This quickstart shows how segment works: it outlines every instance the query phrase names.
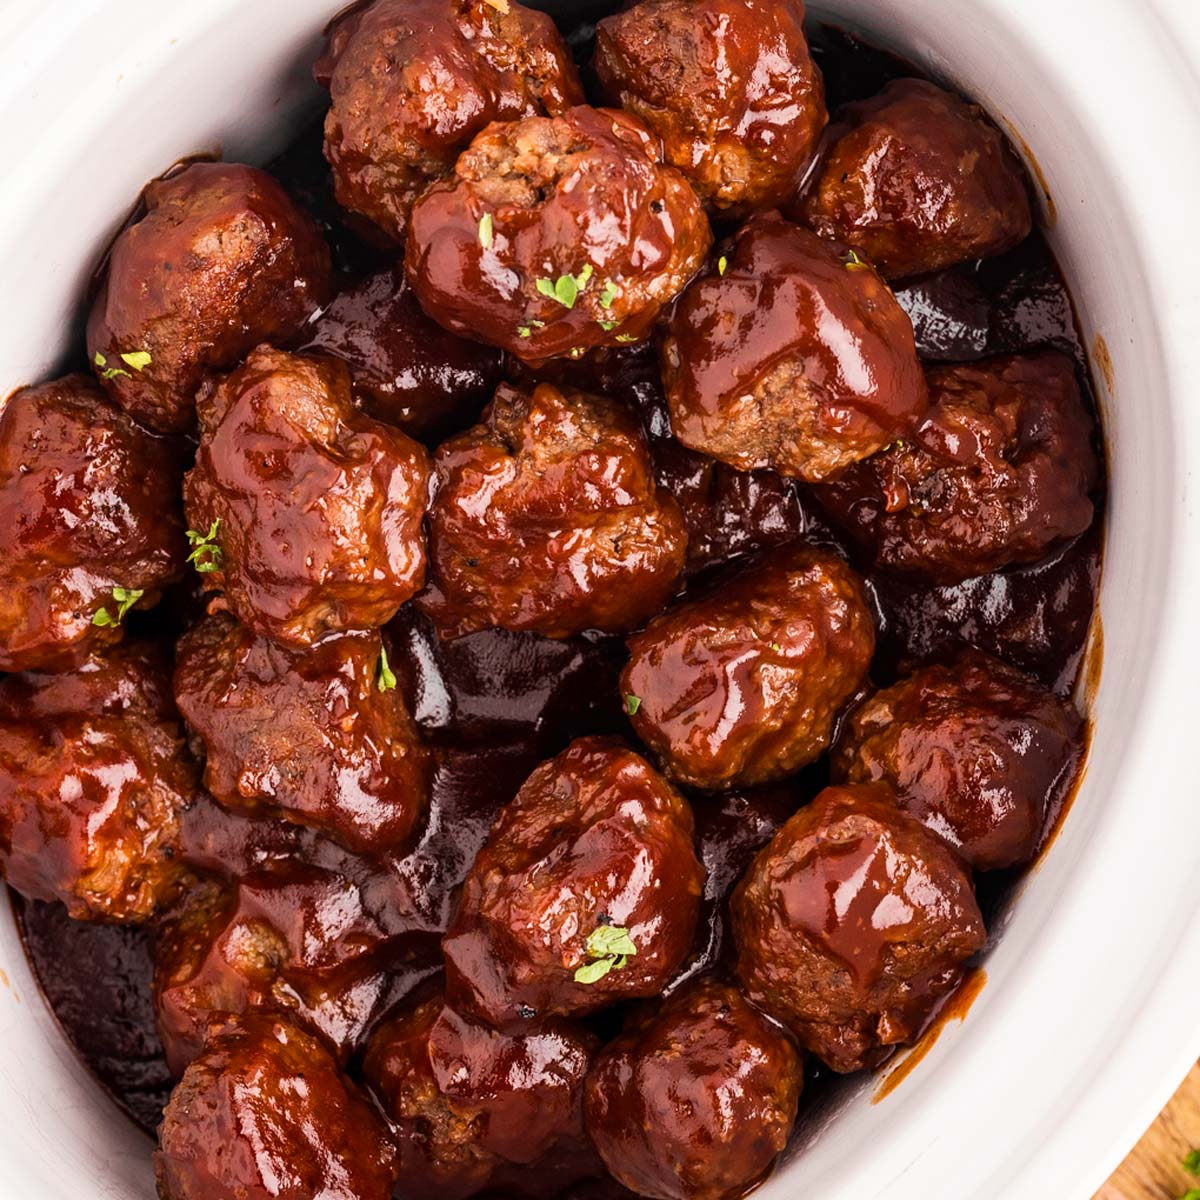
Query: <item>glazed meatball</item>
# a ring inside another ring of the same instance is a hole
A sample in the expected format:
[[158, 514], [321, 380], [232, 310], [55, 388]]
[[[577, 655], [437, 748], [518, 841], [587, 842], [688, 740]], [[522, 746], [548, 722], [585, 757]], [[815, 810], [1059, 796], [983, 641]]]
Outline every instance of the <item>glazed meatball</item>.
[[847, 243], [867, 257], [885, 278], [894, 279], [934, 271], [959, 263], [999, 254], [1021, 242], [1032, 230], [1032, 216], [1023, 169], [1001, 134], [987, 120], [979, 108], [924, 80], [903, 79], [891, 82], [877, 97], [847, 105], [837, 116], [832, 145], [802, 206], [803, 218], [820, 235]]
[[720, 212], [777, 206], [792, 200], [827, 120], [821, 76], [810, 57], [803, 29], [803, 0], [644, 0], [598, 22], [594, 66], [605, 100], [638, 116], [663, 140], [666, 160], [686, 176], [702, 199]]
[[932, 407], [917, 431], [817, 492], [830, 518], [853, 539], [866, 559], [878, 569], [926, 582], [949, 585], [1017, 563], [1032, 563], [1089, 527], [1095, 514], [1091, 493], [1100, 479], [1092, 420], [1083, 405], [1072, 360], [1056, 351], [999, 357], [970, 364], [938, 366], [928, 370]]
[[678, 294], [701, 265], [712, 239], [701, 204], [684, 177], [662, 163], [661, 144], [637, 119], [622, 112], [580, 106], [555, 119], [538, 117], [491, 127], [478, 135], [458, 160], [453, 175], [433, 185], [413, 208], [405, 269], [424, 310], [448, 330], [498, 346], [525, 360], [578, 356], [590, 348], [634, 342], [647, 334], [664, 305]]
[[834, 759], [834, 777], [854, 784], [882, 780], [896, 788], [901, 808], [948, 841], [971, 867], [983, 871], [1018, 865], [1032, 858], [1044, 833], [1046, 817], [1063, 786], [1072, 779], [1081, 754], [1084, 723], [1077, 710], [1031, 678], [978, 651], [968, 651], [950, 665], [931, 665], [876, 693], [857, 708], [843, 731]]
[[371, 417], [397, 425], [415, 439], [431, 446], [474, 422], [501, 379], [501, 355], [497, 350], [452, 335], [425, 316], [399, 268], [374, 273], [334, 299], [317, 320], [307, 349], [326, 352], [342, 359], [350, 370], [356, 400]]
[[520, 1028], [536, 1018], [594, 1011], [623, 998], [657, 995], [689, 952], [705, 876], [694, 850], [692, 813], [683, 798], [640, 757], [608, 738], [583, 738], [537, 768], [497, 820], [464, 885], [458, 911], [444, 942], [449, 1002], [499, 1028]]
[[194, 532], [210, 538], [213, 549], [199, 558], [205, 588], [224, 593], [216, 606], [229, 608], [248, 629], [286, 645], [307, 647], [329, 632], [382, 626], [424, 582], [425, 552], [421, 526], [430, 467], [426, 451], [399, 430], [357, 413], [352, 406], [348, 371], [339, 360], [304, 358], [260, 346], [240, 369], [200, 397], [201, 442], [195, 466], [185, 477], [185, 509]]
[[178, 645], [175, 690], [181, 712], [206, 747], [205, 786], [216, 799], [234, 810], [261, 810], [315, 827], [358, 852], [377, 853], [402, 849], [424, 807], [427, 790], [426, 758], [376, 632], [330, 635], [308, 650], [287, 649], [255, 635], [227, 617], [212, 617], [188, 633]]
[[391, 1119], [400, 1154], [400, 1190], [413, 1200], [460, 1200], [481, 1191], [499, 1189], [529, 1194], [544, 1190], [530, 1184], [543, 1172], [547, 1182], [564, 1183], [568, 1174], [584, 1175], [596, 1164], [584, 1133], [582, 1111], [583, 1084], [596, 1041], [571, 1022], [551, 1020], [526, 1033], [509, 1036], [462, 1016], [446, 1004], [440, 989], [417, 997], [373, 1035], [364, 1063], [364, 1073]]
[[259, 342], [285, 343], [293, 339], [331, 292], [330, 251], [313, 221], [294, 205], [277, 182], [261, 170], [236, 164], [196, 163], [151, 184], [143, 194], [144, 215], [124, 229], [113, 244], [87, 326], [87, 356], [112, 398], [141, 423], [164, 432], [187, 432], [193, 427], [196, 391], [217, 372], [231, 369]]
[[491, 122], [561, 112], [584, 99], [578, 76], [569, 54], [550, 17], [509, 0], [380, 0], [350, 9], [330, 26], [327, 48], [314, 69], [318, 80], [330, 87], [331, 105], [325, 124], [325, 154], [331, 166], [338, 203], [372, 223], [382, 237], [399, 242], [404, 234], [412, 204], [429, 183], [450, 169], [471, 138]]
[[674, 779], [693, 786], [716, 789], [762, 783], [787, 776], [818, 757], [829, 746], [835, 718], [867, 674], [874, 648], [874, 627], [861, 582], [839, 558], [798, 541], [756, 559], [716, 589], [669, 610], [629, 639], [630, 659], [621, 677], [621, 690], [634, 728]]
[[95, 656], [73, 675], [12, 675], [0, 680], [0, 871], [15, 890], [32, 899], [61, 901], [75, 919], [133, 923], [145, 921], [175, 897], [185, 871], [178, 857], [179, 816], [197, 791], [196, 769], [186, 751], [172, 704], [166, 666], [160, 654], [139, 642], [117, 646], [108, 657]]
[[810, 481], [827, 478], [911, 431], [927, 406], [927, 391], [915, 350], [911, 322], [881, 279], [860, 259], [771, 213], [753, 218], [741, 228], [715, 270], [694, 282], [677, 305], [662, 347], [663, 377], [675, 436], [686, 445], [740, 469], [769, 468]]
[[282, 1020], [260, 1014], [223, 1027], [184, 1075], [164, 1111], [154, 1163], [161, 1200], [355, 1200], [389, 1200], [396, 1175], [396, 1151], [377, 1112], [341, 1072], [320, 1041]]
[[182, 576], [186, 554], [178, 492], [182, 468], [181, 448], [174, 441], [145, 432], [84, 375], [75, 375], [14, 393], [0, 409], [0, 671], [72, 670], [92, 652], [117, 642], [124, 633], [123, 618], [130, 607], [150, 608], [166, 585]]
[[806, 1048], [839, 1073], [879, 1064], [893, 1046], [912, 1041], [941, 998], [960, 982], [963, 962], [984, 946], [986, 933], [968, 872], [944, 842], [898, 808], [896, 794], [883, 783], [828, 788], [790, 819], [757, 858], [733, 896], [732, 913], [738, 973], [749, 999], [790, 1027]]
[[502, 385], [480, 425], [440, 446], [436, 462], [436, 489], [429, 515], [430, 586], [419, 602], [448, 637], [492, 626], [563, 637], [589, 629], [617, 632], [635, 628], [663, 606], [674, 591], [686, 559], [686, 530], [678, 503], [656, 484], [645, 438], [635, 418], [614, 401], [541, 384], [529, 394]]
[[335, 872], [303, 864], [293, 858], [224, 882], [208, 882], [192, 890], [166, 921], [155, 946], [154, 1002], [157, 1025], [168, 1064], [177, 1075], [201, 1052], [210, 1025], [223, 1014], [237, 1015], [262, 1010], [278, 1013], [318, 1034], [343, 1058], [351, 1053], [388, 1000], [388, 972], [395, 969], [403, 951], [378, 903], [384, 892], [374, 877], [364, 884]]
[[638, 1195], [665, 1200], [716, 1200], [740, 1195], [765, 1174], [786, 1143], [795, 1120], [802, 1079], [799, 1056], [789, 1038], [749, 1004], [735, 989], [710, 978], [685, 988], [602, 1050], [587, 1080], [585, 1110], [588, 1132], [613, 1177]]

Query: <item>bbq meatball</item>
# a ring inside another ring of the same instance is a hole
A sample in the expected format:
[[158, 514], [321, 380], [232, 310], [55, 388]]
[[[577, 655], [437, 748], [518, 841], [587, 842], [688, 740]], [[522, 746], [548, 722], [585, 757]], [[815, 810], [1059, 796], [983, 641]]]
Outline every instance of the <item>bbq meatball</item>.
[[258, 869], [227, 882], [208, 882], [192, 890], [166, 921], [155, 945], [154, 997], [156, 1021], [168, 1064], [177, 1075], [200, 1053], [211, 1023], [224, 1014], [238, 1015], [260, 1010], [275, 1012], [321, 1036], [342, 1057], [348, 1057], [388, 1000], [388, 972], [395, 969], [404, 951], [379, 902], [386, 880], [382, 873], [363, 882], [293, 860]]
[[274, 815], [315, 827], [359, 853], [380, 853], [402, 849], [423, 809], [427, 791], [426, 757], [388, 664], [378, 633], [332, 634], [308, 650], [290, 650], [258, 637], [225, 616], [208, 619], [185, 635], [178, 646], [175, 691], [180, 709], [206, 749], [205, 786], [217, 800], [233, 810], [268, 810]]
[[1060, 791], [1072, 778], [1082, 750], [1084, 723], [1078, 712], [1030, 677], [978, 651], [967, 651], [952, 664], [929, 666], [864, 701], [847, 722], [834, 757], [834, 777], [854, 784], [882, 780], [895, 788], [901, 808], [954, 846], [964, 860], [978, 871], [1018, 865], [1031, 859], [1043, 835], [1047, 814]]
[[850, 536], [873, 567], [924, 582], [951, 584], [1013, 564], [1034, 562], [1089, 527], [1095, 514], [1090, 493], [1098, 486], [1100, 471], [1093, 443], [1094, 425], [1082, 402], [1072, 360], [1056, 351], [998, 357], [976, 363], [933, 367], [927, 372], [933, 406], [915, 433], [817, 491], [828, 516]]
[[154, 1164], [161, 1200], [332, 1200], [389, 1200], [396, 1175], [396, 1151], [377, 1112], [345, 1076], [319, 1041], [286, 1022], [260, 1014], [223, 1027], [183, 1076], [164, 1112]]
[[286, 645], [308, 647], [329, 631], [375, 628], [384, 624], [423, 583], [425, 568], [422, 522], [429, 471], [427, 452], [398, 429], [358, 414], [352, 406], [349, 375], [343, 363], [330, 359], [309, 359], [262, 347], [251, 353], [242, 367], [198, 399], [202, 438], [195, 465], [184, 480], [185, 506], [193, 531], [210, 539], [211, 550], [198, 559], [206, 589], [224, 592], [214, 607], [228, 607], [248, 629]]
[[665, 1200], [716, 1200], [740, 1195], [765, 1174], [786, 1143], [795, 1120], [802, 1079], [799, 1056], [788, 1037], [752, 1007], [735, 989], [710, 978], [677, 993], [602, 1050], [587, 1080], [585, 1110], [588, 1132], [613, 1177], [638, 1195]]
[[332, 105], [325, 122], [325, 154], [332, 168], [337, 201], [372, 224], [383, 239], [402, 240], [414, 201], [431, 181], [451, 169], [458, 154], [489, 122], [560, 113], [584, 99], [571, 57], [550, 17], [509, 0], [378, 0], [349, 10], [330, 26], [327, 48], [314, 68], [318, 80], [330, 88]]
[[594, 1011], [623, 998], [657, 995], [686, 956], [694, 933], [705, 873], [694, 851], [692, 814], [685, 800], [640, 757], [608, 738], [582, 738], [534, 771], [513, 801], [501, 813], [466, 879], [456, 916], [444, 940], [449, 1002], [499, 1028], [518, 1028], [535, 1018]]
[[187, 432], [193, 427], [196, 391], [216, 373], [233, 367], [260, 342], [284, 343], [294, 338], [331, 292], [330, 252], [312, 219], [295, 206], [277, 182], [262, 170], [237, 164], [195, 163], [148, 186], [142, 196], [144, 215], [123, 230], [113, 244], [87, 326], [87, 354], [110, 396], [139, 422], [164, 432]]
[[447, 1005], [440, 989], [417, 997], [373, 1035], [364, 1063], [364, 1073], [391, 1119], [400, 1154], [400, 1190], [413, 1200], [458, 1200], [484, 1190], [539, 1192], [545, 1189], [528, 1186], [542, 1172], [559, 1185], [598, 1166], [584, 1134], [582, 1111], [583, 1083], [596, 1044], [593, 1037], [568, 1021], [551, 1021], [512, 1037], [464, 1017]]
[[578, 107], [556, 118], [535, 117], [485, 129], [457, 161], [453, 175], [433, 185], [414, 206], [405, 259], [408, 277], [424, 310], [448, 330], [498, 346], [525, 360], [581, 355], [591, 347], [616, 345], [645, 337], [664, 305], [677, 295], [700, 266], [711, 244], [711, 233], [700, 202], [683, 176], [662, 164], [661, 143], [635, 118], [619, 111]]
[[429, 514], [430, 588], [419, 601], [447, 637], [493, 626], [563, 637], [589, 629], [617, 632], [635, 628], [663, 606], [673, 593], [686, 559], [686, 529], [677, 501], [656, 485], [645, 439], [636, 419], [615, 401], [541, 384], [530, 395], [504, 384], [478, 426], [442, 445], [437, 454], [436, 490]]
[[821, 236], [838, 239], [863, 253], [886, 279], [894, 279], [934, 271], [959, 263], [999, 254], [1021, 242], [1032, 230], [1032, 216], [1023, 169], [1003, 137], [977, 107], [925, 80], [893, 80], [878, 96], [848, 105], [837, 114], [832, 144], [801, 207], [804, 220]]
[[960, 981], [964, 961], [983, 947], [986, 933], [968, 872], [942, 840], [898, 809], [896, 793], [882, 783], [827, 788], [790, 819], [757, 858], [733, 896], [733, 932], [738, 951], [737, 970], [749, 999], [790, 1027], [806, 1048], [839, 1073], [879, 1064], [892, 1046], [913, 1041], [938, 1001]]
[[821, 75], [811, 59], [803, 29], [803, 0], [644, 0], [598, 22], [594, 65], [605, 101], [639, 116], [664, 142], [666, 160], [684, 174], [704, 201], [721, 212], [777, 206], [791, 200], [809, 163], [827, 119]]
[[501, 378], [501, 354], [494, 349], [452, 335], [425, 316], [399, 268], [374, 273], [338, 296], [321, 314], [306, 349], [326, 352], [342, 359], [350, 370], [356, 402], [371, 416], [398, 426], [415, 439], [432, 446], [475, 421]]
[[93, 656], [74, 676], [14, 675], [0, 679], [0, 871], [14, 889], [30, 899], [61, 901], [75, 919], [133, 923], [145, 921], [175, 897], [185, 872], [178, 856], [179, 816], [197, 791], [196, 771], [181, 737], [162, 656], [147, 646], [136, 643], [117, 646], [108, 657]]
[[881, 279], [860, 259], [771, 213], [752, 218], [737, 234], [715, 270], [695, 282], [678, 303], [662, 346], [662, 369], [674, 434], [683, 444], [744, 470], [766, 467], [811, 481], [827, 478], [911, 431], [927, 406], [927, 392], [914, 344], [911, 322]]
[[861, 582], [839, 558], [798, 541], [757, 558], [712, 592], [670, 609], [628, 640], [630, 659], [621, 676], [621, 689], [634, 729], [676, 780], [698, 787], [718, 789], [766, 782], [789, 775], [816, 758], [829, 746], [835, 717], [865, 677], [874, 649], [874, 627]]
[[130, 607], [150, 608], [166, 585], [182, 576], [186, 554], [178, 492], [182, 466], [181, 447], [172, 440], [146, 433], [85, 375], [75, 375], [14, 393], [0, 409], [0, 672], [39, 669], [68, 670], [123, 636], [123, 618]]

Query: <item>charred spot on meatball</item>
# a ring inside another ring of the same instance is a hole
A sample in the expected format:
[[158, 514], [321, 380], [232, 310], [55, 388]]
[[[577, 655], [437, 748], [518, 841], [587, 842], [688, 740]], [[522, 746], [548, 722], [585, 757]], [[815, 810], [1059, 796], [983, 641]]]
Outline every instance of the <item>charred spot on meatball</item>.
[[664, 306], [679, 293], [702, 264], [712, 237], [700, 200], [680, 173], [662, 163], [661, 144], [638, 119], [622, 112], [578, 106], [555, 118], [535, 117], [484, 129], [456, 162], [453, 174], [429, 188], [414, 207], [406, 252], [407, 275], [425, 312], [452, 332], [497, 346], [522, 359], [578, 358], [594, 346], [619, 346], [645, 338]]
[[930, 410], [915, 432], [816, 491], [828, 516], [853, 540], [873, 568], [927, 583], [952, 584], [1015, 564], [1035, 562], [1091, 525], [1095, 512], [1092, 494], [1101, 476], [1093, 441], [1094, 423], [1083, 405], [1073, 360], [1054, 350], [929, 368]]
[[678, 992], [601, 1051], [588, 1078], [585, 1102], [587, 1130], [611, 1174], [632, 1192], [659, 1200], [718, 1200], [741, 1195], [767, 1172], [791, 1134], [802, 1084], [800, 1058], [788, 1035], [751, 1006], [736, 989], [709, 977]]
[[175, 690], [181, 712], [206, 747], [204, 785], [217, 800], [234, 810], [261, 811], [314, 827], [358, 852], [379, 854], [402, 849], [426, 805], [427, 760], [400, 692], [391, 682], [386, 651], [378, 633], [331, 634], [307, 650], [292, 650], [260, 638], [227, 617], [213, 617], [187, 633], [177, 647]]
[[598, 22], [594, 66], [605, 101], [633, 113], [663, 139], [666, 161], [681, 171], [704, 201], [723, 215], [784, 204], [793, 198], [827, 121], [822, 78], [811, 58], [803, 28], [803, 0], [644, 0]]
[[204, 589], [222, 594], [209, 608], [229, 608], [247, 628], [287, 646], [306, 647], [328, 632], [379, 628], [424, 584], [425, 554], [422, 524], [430, 462], [424, 449], [400, 430], [360, 414], [352, 405], [349, 374], [340, 360], [306, 358], [260, 346], [242, 367], [200, 397], [201, 441], [195, 466], [184, 479], [185, 508], [192, 529], [207, 538], [211, 532], [215, 549], [200, 561]]
[[1032, 859], [1044, 835], [1047, 818], [1078, 764], [1083, 746], [1084, 721], [1076, 709], [1028, 676], [978, 651], [966, 651], [950, 664], [925, 667], [863, 701], [848, 720], [834, 755], [833, 776], [848, 783], [886, 782], [895, 789], [900, 807], [951, 844], [971, 868], [982, 871], [1015, 866]]
[[148, 186], [142, 196], [146, 213], [119, 234], [110, 251], [87, 329], [87, 355], [109, 395], [138, 421], [162, 432], [189, 432], [193, 427], [196, 392], [217, 373], [232, 368], [258, 343], [289, 343], [332, 291], [330, 252], [312, 218], [296, 207], [274, 178], [255, 168], [226, 163], [195, 163]]
[[911, 322], [885, 284], [859, 255], [771, 214], [758, 215], [745, 224], [711, 270], [691, 285], [677, 304], [662, 346], [663, 377], [675, 436], [685, 445], [743, 470], [766, 468], [810, 481], [828, 478], [910, 432], [926, 409], [927, 393], [915, 347]]
[[316, 64], [315, 75], [330, 88], [331, 106], [325, 125], [325, 154], [332, 169], [338, 202], [370, 224], [378, 238], [399, 242], [403, 238], [414, 201], [430, 182], [451, 169], [458, 154], [488, 124], [562, 112], [584, 99], [574, 62], [549, 16], [510, 0], [378, 0], [352, 9], [332, 23], [325, 52]]
[[462, 1015], [449, 1006], [436, 982], [418, 993], [373, 1035], [362, 1069], [392, 1123], [400, 1155], [399, 1188], [415, 1200], [459, 1200], [483, 1191], [511, 1188], [523, 1195], [554, 1194], [574, 1178], [598, 1173], [599, 1165], [584, 1133], [582, 1107], [584, 1079], [595, 1048], [595, 1037], [571, 1022], [551, 1019], [524, 1033], [507, 1035]]
[[1002, 135], [977, 107], [923, 79], [894, 80], [876, 97], [848, 105], [837, 114], [832, 144], [801, 207], [804, 220], [820, 235], [846, 243], [867, 257], [885, 278], [895, 279], [936, 271], [955, 264], [996, 255], [1017, 245], [1032, 231], [1032, 217], [1026, 181], [1020, 163]]
[[322, 1042], [285, 1021], [261, 1014], [225, 1024], [190, 1066], [172, 1094], [159, 1128], [155, 1167], [159, 1193], [163, 1200], [240, 1200], [260, 1196], [286, 1200], [390, 1200], [397, 1169], [395, 1148], [377, 1111], [340, 1070]]
[[187, 873], [178, 855], [180, 813], [191, 803], [198, 787], [196, 766], [188, 755], [173, 706], [163, 657], [151, 648], [133, 642], [87, 660], [75, 676], [13, 675], [0, 679], [0, 871], [15, 890], [33, 900], [60, 900], [75, 919], [128, 923], [144, 923], [175, 898]]
[[0, 409], [0, 671], [69, 670], [123, 637], [127, 611], [152, 607], [165, 587], [182, 576], [186, 554], [179, 488], [184, 458], [178, 441], [145, 432], [85, 375], [73, 375], [13, 394]]
[[336, 296], [313, 325], [312, 338], [304, 349], [324, 352], [341, 358], [350, 370], [355, 399], [369, 416], [395, 425], [430, 447], [474, 422], [501, 379], [501, 354], [494, 349], [449, 333], [423, 313], [399, 267], [374, 273]]
[[757, 858], [733, 896], [732, 911], [738, 975], [749, 999], [792, 1029], [804, 1047], [839, 1073], [878, 1065], [895, 1046], [913, 1041], [941, 998], [961, 981], [964, 962], [984, 946], [986, 933], [967, 869], [941, 839], [899, 809], [894, 791], [883, 783], [828, 787], [790, 819]]
[[435, 494], [429, 513], [430, 588], [418, 601], [447, 636], [456, 636], [491, 626], [564, 637], [590, 629], [619, 633], [638, 626], [661, 608], [673, 592], [686, 560], [686, 530], [678, 503], [656, 484], [646, 442], [635, 418], [613, 400], [541, 384], [529, 394], [502, 385], [479, 426], [444, 444], [437, 453]]
[[696, 787], [718, 789], [768, 782], [788, 775], [816, 759], [829, 746], [836, 717], [866, 676], [875, 645], [874, 626], [861, 582], [840, 558], [798, 541], [755, 559], [711, 592], [670, 609], [628, 640], [630, 659], [621, 676], [621, 689], [633, 727], [673, 778]]
[[447, 995], [453, 1005], [499, 1028], [520, 1029], [536, 1017], [590, 1013], [624, 998], [657, 995], [687, 955], [694, 934], [705, 874], [695, 854], [693, 817], [685, 800], [641, 757], [609, 738], [582, 738], [534, 771], [513, 801], [501, 813], [466, 880], [455, 919], [442, 943], [447, 965]]

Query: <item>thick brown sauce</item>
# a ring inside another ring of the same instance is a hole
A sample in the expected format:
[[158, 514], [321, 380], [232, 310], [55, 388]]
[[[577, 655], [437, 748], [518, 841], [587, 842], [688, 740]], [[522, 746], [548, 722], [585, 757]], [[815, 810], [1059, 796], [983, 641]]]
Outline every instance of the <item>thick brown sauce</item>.
[[[412, 937], [411, 963], [392, 983], [395, 998], [427, 973], [456, 888], [497, 812], [536, 764], [582, 733], [631, 733], [621, 713], [615, 681], [625, 650], [618, 639], [581, 637], [561, 642], [491, 630], [442, 646], [419, 616], [403, 613], [393, 628], [404, 649], [407, 695], [439, 762], [426, 832], [414, 852], [391, 864], [388, 888], [407, 897], [403, 935]], [[1095, 606], [1102, 551], [1103, 497], [1098, 497], [1099, 515], [1093, 529], [1042, 563], [944, 588], [919, 588], [868, 578], [881, 630], [873, 682], [886, 685], [911, 662], [947, 654], [960, 644], [972, 643], [1035, 675], [1065, 696], [1077, 686]], [[16, 901], [17, 914], [34, 971], [67, 1038], [115, 1101], [144, 1129], [153, 1129], [171, 1085], [154, 1028], [150, 995], [151, 937], [149, 931], [73, 923], [60, 906]], [[1073, 354], [1089, 397], [1088, 366], [1065, 285], [1044, 239], [1038, 234], [1001, 258], [951, 269], [901, 288], [899, 297], [913, 320], [919, 351], [928, 362], [962, 360], [1050, 345]], [[670, 439], [652, 356], [635, 351], [566, 370], [594, 372], [579, 381], [621, 397], [643, 413], [663, 479], [689, 504], [710, 511], [692, 578], [736, 555], [798, 535], [839, 546], [800, 486], [765, 471], [743, 477], [705, 462]], [[701, 853], [710, 876], [695, 952], [673, 985], [726, 961], [725, 910], [727, 895], [756, 852], [795, 808], [812, 797], [827, 779], [824, 762], [773, 788], [694, 798]], [[233, 871], [294, 855], [354, 875], [356, 864], [316, 836], [272, 823], [226, 818], [215, 807], [201, 806], [187, 818], [188, 854], [199, 867]], [[272, 166], [279, 179], [322, 221], [341, 273], [350, 281], [381, 267], [379, 256], [340, 223], [320, 145], [318, 120]], [[902, 62], [832, 28], [813, 30], [814, 53], [825, 74], [830, 106], [872, 95], [890, 79], [916, 73]], [[811, 1062], [793, 1154], [834, 1115], [848, 1086]], [[947, 1004], [917, 1047], [887, 1076], [875, 1098], [885, 1096], [917, 1065], [948, 1019], [962, 1019], [986, 978], [977, 968]], [[995, 938], [1021, 873], [1003, 871], [980, 879], [980, 901]], [[168, 638], [184, 627], [197, 610], [192, 589], [182, 589], [141, 622]], [[1064, 779], [1046, 837], [1051, 841], [1078, 780]], [[591, 25], [575, 24], [568, 37], [582, 63], [590, 57]], [[1088, 657], [1086, 697], [1094, 693], [1099, 641]], [[609, 1011], [596, 1020], [602, 1034], [617, 1027], [621, 1013]], [[592, 4], [588, 16], [600, 16], [609, 6]]]

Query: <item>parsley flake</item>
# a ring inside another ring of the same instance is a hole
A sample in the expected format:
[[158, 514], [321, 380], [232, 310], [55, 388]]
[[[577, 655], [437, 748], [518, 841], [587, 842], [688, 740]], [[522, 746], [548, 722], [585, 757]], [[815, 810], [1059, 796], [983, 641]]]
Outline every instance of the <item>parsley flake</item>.
[[857, 271], [870, 270], [870, 264], [860, 257], [855, 250], [851, 249], [843, 261], [847, 269], [851, 271]]
[[492, 248], [494, 237], [494, 224], [492, 214], [488, 211], [480, 218], [478, 228], [478, 235], [481, 246], [486, 250]]
[[215, 540], [220, 524], [220, 517], [212, 522], [207, 534], [188, 528], [186, 535], [189, 544], [193, 547], [186, 561], [193, 564], [198, 573], [209, 573], [219, 570], [221, 566], [222, 550]]
[[629, 958], [637, 955], [637, 949], [626, 928], [612, 925], [602, 919], [600, 924], [589, 934], [585, 946], [585, 953], [589, 961], [577, 969], [574, 974], [574, 982], [586, 985], [597, 982], [611, 971], [625, 968]]
[[106, 358], [101, 352], [97, 351], [94, 357], [94, 364], [100, 369], [99, 374], [102, 379], [107, 380], [119, 375], [130, 377], [130, 372], [120, 367], [108, 367]]
[[377, 670], [377, 688], [380, 693], [394, 689], [397, 685], [397, 678], [389, 666], [386, 648], [381, 647]]
[[537, 291], [542, 295], [557, 302], [567, 309], [573, 309], [579, 294], [585, 289], [593, 274], [593, 267], [588, 263], [577, 275], [562, 275], [553, 281], [547, 278], [536, 279], [535, 283]]
[[726, 256], [723, 255], [718, 258], [717, 266], [719, 275], [723, 277], [725, 275], [728, 265], [728, 260]]
[[1182, 1166], [1189, 1172], [1194, 1175], [1200, 1176], [1200, 1149], [1192, 1149], [1182, 1160]]
[[124, 352], [120, 354], [121, 359], [129, 366], [140, 373], [143, 370], [152, 363], [152, 357], [149, 352], [142, 350], [128, 352]]
[[609, 279], [605, 284], [603, 289], [599, 297], [599, 302], [601, 307], [606, 310], [610, 309], [613, 302], [619, 293], [617, 286]]
[[636, 714], [641, 707], [642, 701], [640, 697], [628, 693], [624, 698], [626, 713], [631, 716]]
[[615, 340], [619, 343], [631, 343], [637, 341], [637, 336], [630, 333], [621, 333], [616, 336]]
[[609, 332], [616, 327], [616, 322], [611, 320], [599, 319], [597, 322], [605, 332]]
[[112, 615], [106, 607], [99, 608], [92, 618], [92, 624], [99, 627], [114, 626], [119, 625], [128, 611], [144, 594], [144, 589], [129, 589], [119, 586], [114, 586], [111, 593], [113, 599], [117, 605], [116, 616]]

